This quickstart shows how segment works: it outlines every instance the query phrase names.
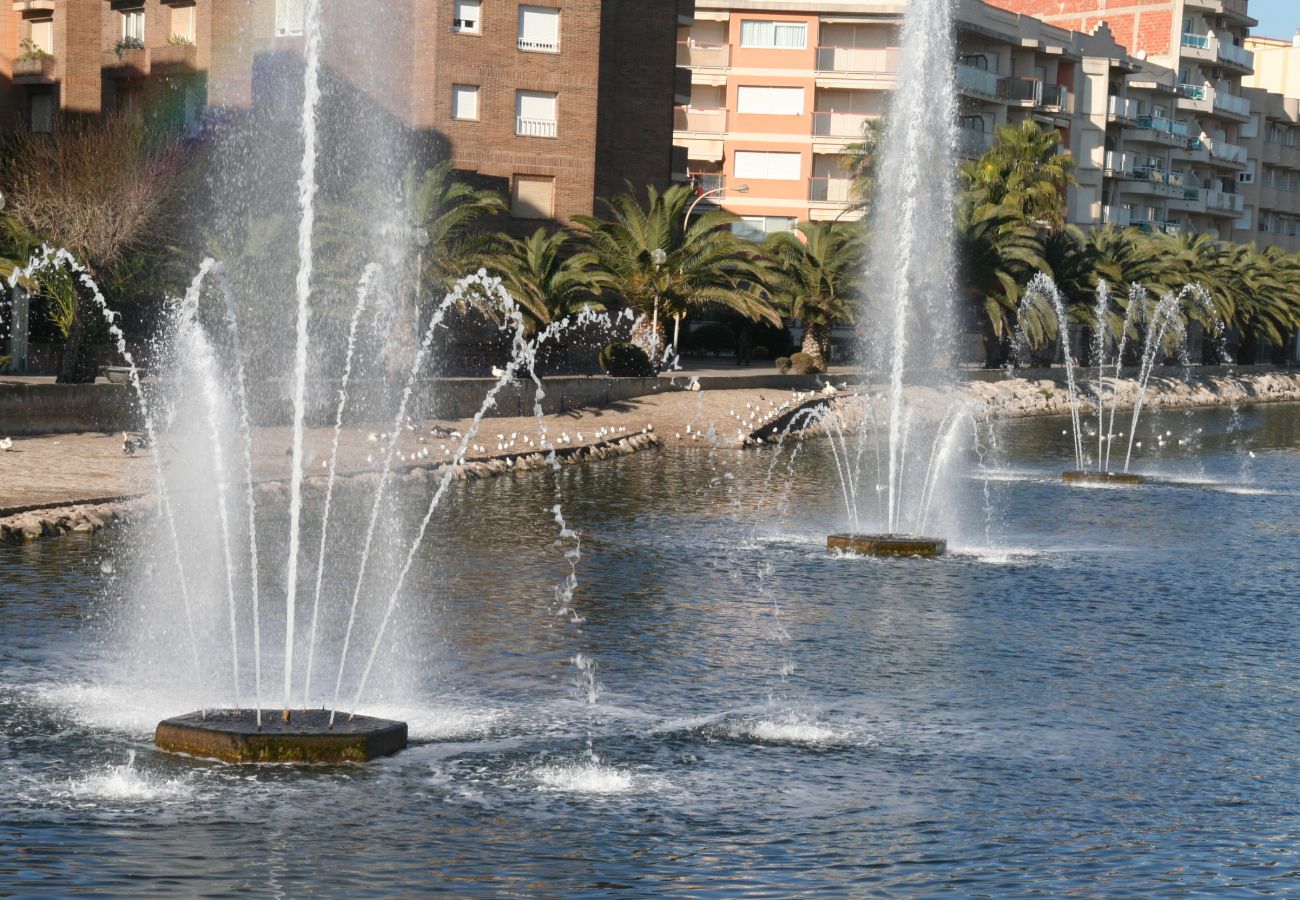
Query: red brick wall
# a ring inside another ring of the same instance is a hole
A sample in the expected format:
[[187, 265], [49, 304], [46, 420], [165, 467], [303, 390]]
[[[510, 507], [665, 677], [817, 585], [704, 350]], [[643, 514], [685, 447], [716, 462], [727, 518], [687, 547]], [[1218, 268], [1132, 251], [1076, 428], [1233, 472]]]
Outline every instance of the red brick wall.
[[1132, 54], [1142, 49], [1150, 55], [1168, 54], [1171, 50], [1174, 0], [985, 0], [992, 5], [1014, 12], [1033, 16], [1053, 25], [1089, 34], [1103, 21], [1109, 25], [1117, 42]]

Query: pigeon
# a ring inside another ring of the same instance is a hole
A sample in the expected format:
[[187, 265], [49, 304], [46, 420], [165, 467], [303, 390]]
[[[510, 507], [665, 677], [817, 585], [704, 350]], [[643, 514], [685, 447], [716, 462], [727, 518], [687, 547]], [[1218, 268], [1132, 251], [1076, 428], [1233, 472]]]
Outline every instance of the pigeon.
[[0, 451], [5, 451], [7, 452], [12, 450], [13, 441], [12, 438], [7, 437], [0, 441]]
[[506, 370], [500, 368], [494, 365], [491, 369], [492, 376], [499, 379], [502, 378], [507, 374]]

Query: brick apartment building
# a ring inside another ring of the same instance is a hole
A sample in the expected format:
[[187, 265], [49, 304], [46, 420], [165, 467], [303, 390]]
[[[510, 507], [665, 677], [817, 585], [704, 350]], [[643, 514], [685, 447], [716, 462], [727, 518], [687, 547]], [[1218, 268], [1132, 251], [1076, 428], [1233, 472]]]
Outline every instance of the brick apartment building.
[[[456, 167], [507, 185], [516, 219], [562, 220], [596, 210], [597, 198], [622, 191], [624, 184], [668, 183], [672, 166], [672, 107], [678, 75], [673, 63], [676, 29], [691, 22], [692, 0], [416, 0], [326, 0], [323, 61], [333, 76], [413, 131], [434, 133]], [[240, 109], [276, 100], [262, 95], [257, 74], [267, 59], [302, 54], [305, 0], [17, 0], [0, 17], [0, 121], [6, 126], [49, 131], [57, 115], [93, 114], [144, 104], [154, 93], [169, 96], [188, 120], [202, 109]]]

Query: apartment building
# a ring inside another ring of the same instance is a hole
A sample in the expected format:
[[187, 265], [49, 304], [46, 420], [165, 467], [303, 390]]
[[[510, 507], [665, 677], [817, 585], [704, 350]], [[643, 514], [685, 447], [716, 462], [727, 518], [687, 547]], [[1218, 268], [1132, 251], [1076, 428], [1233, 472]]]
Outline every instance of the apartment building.
[[1256, 72], [1245, 81], [1244, 95], [1252, 102], [1252, 122], [1241, 130], [1248, 157], [1248, 170], [1239, 177], [1245, 212], [1234, 228], [1233, 239], [1240, 242], [1279, 246], [1291, 252], [1300, 251], [1300, 34], [1290, 40], [1251, 37], [1246, 44], [1256, 57]]
[[[692, 22], [692, 0], [387, 0], [383, 5], [357, 0], [326, 0], [323, 61], [332, 84], [341, 84], [412, 131], [436, 137], [456, 167], [496, 181], [510, 192], [512, 214], [519, 220], [559, 220], [596, 211], [597, 198], [623, 191], [625, 184], [669, 183], [672, 165], [672, 105], [680, 84], [673, 57], [676, 31]], [[285, 58], [301, 58], [306, 0], [16, 0], [0, 19], [0, 76], [9, 76], [8, 94], [0, 93], [0, 114], [4, 125], [49, 131], [56, 115], [88, 115], [145, 104], [154, 94], [173, 98], [191, 119], [204, 107], [234, 110], [283, 101], [263, 75]]]
[[[678, 63], [691, 72], [691, 100], [676, 110], [675, 141], [690, 160], [684, 173], [743, 220], [737, 229], [753, 237], [790, 228], [801, 219], [850, 220], [859, 216], [842, 161], [850, 145], [862, 140], [867, 121], [884, 114], [900, 62], [899, 31], [907, 3], [889, 0], [698, 0], [694, 24], [679, 34]], [[1077, 158], [1079, 183], [1069, 196], [1068, 220], [1089, 225], [1101, 219], [1111, 183], [1107, 152], [1121, 149], [1120, 129], [1135, 123], [1114, 114], [1113, 94], [1123, 94], [1124, 77], [1140, 68], [1102, 26], [1092, 34], [1075, 33], [974, 0], [965, 0], [958, 8], [956, 73], [960, 104], [958, 153], [971, 159], [991, 147], [996, 128], [1028, 119], [1061, 131], [1065, 148]]]
[[[1247, 0], [1074, 0], [1066, 5], [1056, 0], [988, 0], [995, 5], [1076, 31], [1089, 32], [1103, 23], [1130, 55], [1153, 66], [1132, 80], [1134, 108], [1125, 111], [1149, 125], [1152, 137], [1119, 162], [1133, 175], [1147, 177], [1151, 200], [1123, 201], [1113, 209], [1116, 222], [1127, 216], [1166, 230], [1193, 230], [1227, 238], [1245, 210], [1237, 179], [1247, 166], [1239, 129], [1251, 121], [1251, 103], [1242, 93], [1242, 79], [1253, 72], [1254, 56], [1244, 45], [1250, 28], [1258, 23], [1247, 14]], [[1160, 72], [1161, 68], [1176, 74], [1172, 85]]]

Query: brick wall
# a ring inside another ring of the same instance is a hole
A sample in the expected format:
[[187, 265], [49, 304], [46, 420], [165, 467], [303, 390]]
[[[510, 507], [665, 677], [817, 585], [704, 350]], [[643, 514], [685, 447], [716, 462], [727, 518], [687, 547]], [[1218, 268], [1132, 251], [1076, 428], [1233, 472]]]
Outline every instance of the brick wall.
[[1180, 0], [985, 0], [991, 5], [1014, 12], [1033, 16], [1053, 25], [1089, 34], [1103, 21], [1108, 24], [1117, 42], [1131, 53], [1143, 50], [1150, 55], [1170, 54], [1171, 49], [1173, 17]]

